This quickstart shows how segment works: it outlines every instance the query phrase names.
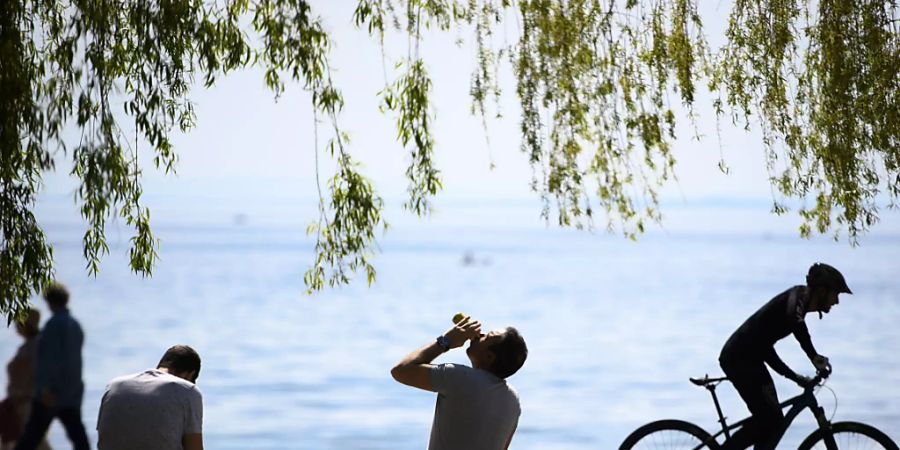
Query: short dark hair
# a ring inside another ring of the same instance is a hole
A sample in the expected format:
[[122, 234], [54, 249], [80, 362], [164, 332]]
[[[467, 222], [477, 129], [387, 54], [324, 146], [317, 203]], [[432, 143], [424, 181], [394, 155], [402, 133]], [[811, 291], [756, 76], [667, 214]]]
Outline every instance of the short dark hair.
[[500, 341], [490, 346], [489, 349], [494, 353], [496, 357], [491, 367], [490, 371], [499, 377], [504, 379], [516, 373], [523, 365], [527, 357], [528, 350], [524, 340], [515, 327], [507, 327]]
[[192, 348], [186, 345], [175, 345], [167, 350], [158, 363], [157, 368], [166, 368], [179, 373], [187, 373], [195, 370], [198, 377], [201, 367], [201, 360], [198, 353]]
[[33, 337], [38, 335], [40, 330], [40, 311], [35, 309], [28, 309], [21, 321], [17, 325], [22, 333], [25, 337]]
[[63, 284], [57, 282], [53, 282], [44, 290], [44, 297], [49, 304], [53, 307], [65, 307], [69, 300], [69, 293]]

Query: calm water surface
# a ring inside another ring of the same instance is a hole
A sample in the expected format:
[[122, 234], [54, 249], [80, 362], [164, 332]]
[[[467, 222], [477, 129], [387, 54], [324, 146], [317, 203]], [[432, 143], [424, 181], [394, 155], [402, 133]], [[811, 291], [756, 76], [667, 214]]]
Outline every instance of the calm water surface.
[[[110, 378], [152, 367], [170, 344], [187, 343], [197, 348], [204, 361], [199, 383], [205, 398], [204, 435], [207, 449], [425, 449], [432, 417], [435, 395], [398, 385], [388, 374], [393, 363], [447, 329], [452, 314], [462, 310], [480, 319], [489, 329], [515, 324], [529, 343], [530, 355], [525, 367], [509, 380], [519, 390], [524, 410], [513, 449], [613, 449], [635, 427], [656, 418], [683, 417], [711, 430], [716, 422], [708, 394], [686, 382], [689, 376], [720, 373], [715, 361], [722, 343], [739, 323], [769, 298], [801, 281], [810, 262], [827, 261], [842, 269], [856, 295], [845, 297], [826, 319], [807, 318], [817, 349], [830, 357], [836, 372], [818, 398], [834, 418], [867, 421], [900, 440], [900, 326], [899, 237], [867, 237], [860, 248], [824, 240], [804, 241], [793, 236], [657, 234], [633, 243], [614, 236], [551, 230], [416, 227], [390, 230], [376, 259], [378, 282], [370, 288], [360, 283], [311, 297], [303, 295], [302, 277], [312, 250], [301, 229], [254, 227], [156, 227], [162, 240], [161, 259], [150, 280], [128, 274], [122, 248], [115, 246], [97, 279], [84, 275], [79, 227], [50, 229], [56, 247], [58, 275], [72, 290], [72, 309], [86, 330], [84, 422], [92, 431], [104, 385]], [[795, 341], [786, 338], [778, 348], [783, 359], [800, 372], [812, 370]], [[734, 419], [747, 413], [729, 385], [720, 389], [725, 413]], [[804, 415], [786, 439], [788, 449], [812, 430], [811, 418]], [[19, 340], [7, 329], [0, 340], [0, 356], [10, 358]], [[60, 427], [54, 424], [50, 439], [56, 448], [68, 448]], [[442, 356], [437, 362], [466, 362], [463, 350]], [[779, 378], [778, 389], [783, 399], [799, 390]], [[128, 234], [110, 233], [111, 241], [127, 241]], [[474, 257], [474, 265], [461, 263], [467, 251]]]

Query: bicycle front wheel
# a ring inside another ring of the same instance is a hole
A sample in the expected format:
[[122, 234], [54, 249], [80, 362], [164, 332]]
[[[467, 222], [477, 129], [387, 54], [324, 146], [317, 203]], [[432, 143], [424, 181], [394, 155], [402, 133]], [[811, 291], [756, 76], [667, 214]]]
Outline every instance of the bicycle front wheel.
[[719, 445], [711, 435], [698, 426], [691, 423], [679, 420], [660, 420], [640, 427], [629, 435], [620, 446], [618, 450], [719, 450]]
[[898, 450], [898, 446], [885, 434], [872, 426], [855, 422], [839, 422], [831, 425], [830, 432], [817, 430], [805, 439], [798, 448], [799, 450]]

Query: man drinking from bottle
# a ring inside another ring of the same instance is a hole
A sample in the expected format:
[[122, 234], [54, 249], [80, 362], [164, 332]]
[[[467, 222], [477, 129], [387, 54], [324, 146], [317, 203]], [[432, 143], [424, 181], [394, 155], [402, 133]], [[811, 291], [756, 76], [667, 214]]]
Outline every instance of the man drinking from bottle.
[[[527, 346], [516, 328], [510, 327], [482, 334], [479, 322], [465, 315], [445, 333], [437, 337], [435, 341], [407, 355], [391, 371], [393, 378], [402, 384], [438, 393], [428, 450], [504, 450], [508, 448], [517, 426], [521, 410], [517, 393], [505, 380], [521, 368], [527, 356]], [[445, 352], [462, 346], [467, 340], [471, 342], [466, 352], [472, 366], [449, 364], [432, 365], [432, 361]]]

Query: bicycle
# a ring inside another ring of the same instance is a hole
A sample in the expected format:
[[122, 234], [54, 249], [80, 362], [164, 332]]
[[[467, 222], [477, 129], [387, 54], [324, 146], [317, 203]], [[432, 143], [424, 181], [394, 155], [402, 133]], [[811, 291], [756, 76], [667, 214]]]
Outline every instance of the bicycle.
[[[886, 434], [872, 426], [857, 422], [846, 421], [831, 423], [814, 395], [815, 388], [823, 384], [829, 373], [820, 371], [803, 393], [781, 403], [782, 409], [791, 407], [786, 413], [777, 441], [781, 439], [795, 418], [805, 409], [810, 409], [819, 427], [802, 441], [797, 450], [844, 450], [869, 449], [900, 450], [897, 445]], [[622, 443], [618, 450], [638, 450], [643, 449], [666, 450], [686, 449], [697, 450], [717, 450], [721, 448], [717, 438], [723, 435], [727, 441], [731, 436], [731, 432], [745, 425], [750, 418], [731, 424], [727, 423], [715, 392], [716, 386], [728, 378], [711, 378], [707, 375], [702, 378], [689, 378], [692, 383], [708, 390], [712, 397], [722, 430], [712, 435], [700, 427], [692, 423], [680, 420], [660, 420], [649, 423], [632, 432]]]

